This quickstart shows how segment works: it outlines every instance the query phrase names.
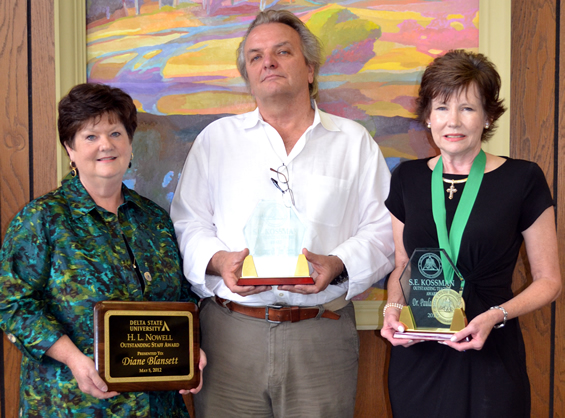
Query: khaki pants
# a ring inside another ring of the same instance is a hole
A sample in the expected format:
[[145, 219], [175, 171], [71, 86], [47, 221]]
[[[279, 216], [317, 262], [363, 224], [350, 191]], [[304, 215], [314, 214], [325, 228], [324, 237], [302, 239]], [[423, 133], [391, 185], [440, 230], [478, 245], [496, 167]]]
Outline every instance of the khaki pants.
[[359, 348], [359, 343], [352, 302], [338, 312], [342, 317], [338, 320], [320, 318], [291, 323], [273, 324], [237, 313], [220, 306], [210, 298], [202, 302], [200, 314], [202, 345], [209, 361], [203, 375], [204, 382], [202, 391], [195, 398], [196, 418], [317, 418], [342, 418], [353, 417], [355, 405]]

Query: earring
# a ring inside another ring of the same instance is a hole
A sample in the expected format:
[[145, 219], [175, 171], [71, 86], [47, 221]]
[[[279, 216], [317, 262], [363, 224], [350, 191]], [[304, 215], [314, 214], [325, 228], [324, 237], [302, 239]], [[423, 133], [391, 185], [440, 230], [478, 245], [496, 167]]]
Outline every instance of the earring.
[[427, 124], [427, 128], [430, 129], [431, 129], [431, 124], [429, 121]]
[[133, 152], [132, 152], [130, 161], [128, 167], [129, 168], [131, 168], [132, 167], [132, 163], [134, 156]]
[[77, 168], [76, 167], [76, 163], [75, 165], [74, 161], [70, 161], [69, 164], [71, 168], [71, 173], [73, 177], [77, 177], [76, 176], [78, 172]]
[[487, 122], [485, 125], [485, 129], [487, 129], [488, 130], [490, 126], [491, 125]]

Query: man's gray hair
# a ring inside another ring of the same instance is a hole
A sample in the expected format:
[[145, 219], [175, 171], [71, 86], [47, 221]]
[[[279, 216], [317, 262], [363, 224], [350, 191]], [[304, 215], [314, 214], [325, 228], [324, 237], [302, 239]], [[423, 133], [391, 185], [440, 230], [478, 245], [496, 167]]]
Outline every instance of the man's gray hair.
[[320, 41], [304, 24], [301, 20], [292, 13], [286, 10], [267, 10], [259, 13], [255, 19], [250, 25], [237, 50], [237, 66], [240, 73], [249, 87], [249, 80], [246, 68], [245, 53], [245, 43], [248, 36], [253, 29], [259, 25], [271, 23], [279, 23], [287, 25], [296, 30], [301, 40], [301, 49], [307, 65], [312, 65], [314, 71], [313, 78], [313, 82], [309, 84], [310, 97], [316, 99], [318, 95], [318, 75], [320, 67], [322, 63], [322, 47]]

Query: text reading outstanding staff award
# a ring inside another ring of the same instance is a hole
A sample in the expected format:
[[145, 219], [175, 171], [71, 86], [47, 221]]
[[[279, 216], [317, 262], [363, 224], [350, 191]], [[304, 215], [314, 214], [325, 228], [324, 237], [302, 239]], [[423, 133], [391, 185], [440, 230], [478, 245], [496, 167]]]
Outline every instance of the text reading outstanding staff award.
[[107, 383], [108, 389], [120, 392], [191, 389], [197, 387], [200, 381], [200, 371], [198, 367], [200, 353], [199, 346], [199, 333], [198, 308], [194, 303], [184, 302], [136, 302], [105, 301], [97, 303], [94, 309], [94, 349], [96, 367], [102, 379]]

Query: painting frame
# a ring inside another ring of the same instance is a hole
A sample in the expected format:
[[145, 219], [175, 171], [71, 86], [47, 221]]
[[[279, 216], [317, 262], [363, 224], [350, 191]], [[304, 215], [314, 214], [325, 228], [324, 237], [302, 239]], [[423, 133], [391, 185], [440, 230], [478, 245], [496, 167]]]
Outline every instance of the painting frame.
[[[56, 93], [57, 101], [70, 90], [72, 86], [86, 81], [86, 8], [84, 0], [55, 0], [54, 4], [55, 14], [55, 47]], [[506, 107], [510, 106], [510, 55], [511, 25], [511, 0], [479, 0], [479, 51], [485, 54], [495, 63], [502, 78], [502, 86], [501, 97], [505, 99]], [[354, 301], [358, 330], [372, 330], [379, 329], [382, 325], [382, 311], [385, 301]], [[488, 143], [483, 146], [484, 150], [494, 154], [508, 156], [510, 145], [510, 114], [508, 110], [500, 121], [497, 133]], [[69, 170], [68, 165], [69, 161], [63, 148], [59, 145], [57, 156], [57, 177], [59, 182]]]

